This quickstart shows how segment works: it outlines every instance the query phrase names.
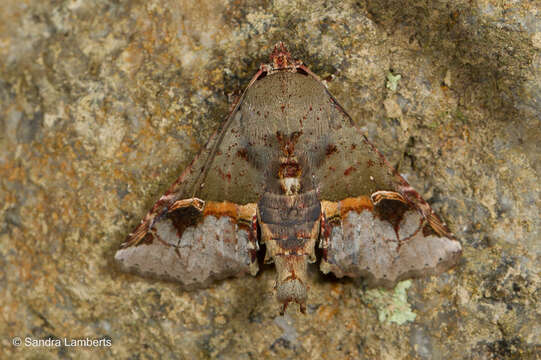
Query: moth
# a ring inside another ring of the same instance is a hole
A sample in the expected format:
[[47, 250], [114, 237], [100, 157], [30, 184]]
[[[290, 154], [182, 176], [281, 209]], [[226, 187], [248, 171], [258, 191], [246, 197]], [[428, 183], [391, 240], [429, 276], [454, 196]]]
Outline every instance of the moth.
[[404, 179], [355, 125], [352, 119], [328, 90], [325, 84], [299, 60], [294, 60], [283, 44], [279, 42], [270, 56], [271, 62], [260, 66], [221, 127], [178, 179], [156, 203], [116, 253], [115, 258], [122, 270], [178, 282], [186, 289], [206, 287], [216, 280], [258, 272], [258, 251], [265, 249], [264, 263], [275, 263], [277, 274], [275, 289], [282, 314], [291, 301], [299, 304], [301, 312], [305, 312], [307, 296], [307, 265], [317, 261], [315, 247], [321, 248], [320, 269], [323, 273], [333, 272], [337, 277], [364, 277], [369, 285], [389, 287], [404, 279], [440, 274], [456, 264], [462, 252], [461, 245], [427, 203]]

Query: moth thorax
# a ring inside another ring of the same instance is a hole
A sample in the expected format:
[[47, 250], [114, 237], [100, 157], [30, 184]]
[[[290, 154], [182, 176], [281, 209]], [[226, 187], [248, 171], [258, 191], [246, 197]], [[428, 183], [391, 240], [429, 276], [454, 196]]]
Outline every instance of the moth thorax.
[[285, 195], [295, 195], [300, 193], [301, 187], [300, 179], [302, 172], [301, 166], [300, 165], [295, 157], [285, 157], [280, 159], [280, 165], [278, 171], [278, 177], [280, 185]]
[[300, 191], [300, 183], [299, 178], [282, 178], [284, 179], [280, 179], [280, 183], [281, 187], [284, 192], [285, 195], [295, 195], [299, 193]]

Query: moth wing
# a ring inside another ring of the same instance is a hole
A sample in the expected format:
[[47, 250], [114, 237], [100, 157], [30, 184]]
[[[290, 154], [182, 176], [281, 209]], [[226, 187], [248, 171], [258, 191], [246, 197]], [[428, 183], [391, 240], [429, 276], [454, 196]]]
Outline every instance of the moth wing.
[[243, 104], [244, 96], [242, 96], [238, 104], [218, 131], [214, 134], [203, 150], [166, 193], [174, 201], [181, 199], [198, 198], [208, 201], [220, 202], [227, 201], [242, 205], [257, 202], [262, 192], [264, 179], [262, 173], [253, 165], [255, 161], [250, 161], [246, 148], [247, 147], [242, 112], [239, 111]]
[[[115, 259], [123, 270], [141, 275], [179, 282], [186, 289], [209, 286], [213, 281], [244, 274], [256, 274], [258, 270], [256, 254], [258, 244], [248, 223], [248, 218], [255, 216], [255, 206], [251, 204], [244, 206], [228, 203], [219, 203], [207, 202], [201, 208], [197, 198], [190, 205], [172, 210], [156, 219], [149, 225], [145, 222], [132, 234], [116, 253]], [[140, 234], [144, 234], [139, 242], [134, 242]]]
[[357, 127], [336, 100], [329, 94], [333, 107], [330, 115], [333, 131], [328, 135], [326, 157], [319, 165], [315, 173], [318, 182], [323, 211], [327, 221], [325, 234], [320, 242], [325, 254], [320, 268], [326, 273], [332, 271], [336, 276], [365, 277], [371, 285], [392, 286], [398, 281], [408, 278], [440, 274], [456, 264], [461, 254], [461, 246], [445, 225], [426, 202], [389, 164], [383, 156]]
[[[369, 285], [376, 286], [392, 287], [399, 281], [406, 279], [440, 274], [456, 264], [461, 254], [461, 244], [451, 236], [436, 233], [430, 224], [416, 208], [402, 204], [396, 204], [397, 200], [383, 200], [374, 207], [369, 199], [361, 197], [354, 199], [348, 199], [335, 203], [323, 202], [323, 211], [331, 217], [327, 227], [327, 238], [322, 240], [323, 256], [321, 270], [325, 273], [332, 272], [338, 277], [364, 277]], [[391, 216], [388, 211], [398, 211]]]
[[254, 275], [258, 272], [256, 255], [257, 247], [256, 235], [252, 222], [256, 214], [255, 204], [263, 188], [261, 174], [248, 159], [244, 149], [239, 108], [242, 103], [243, 96], [236, 107], [221, 128], [212, 137], [206, 146], [165, 194], [158, 200], [133, 233], [129, 235], [115, 255], [115, 259], [122, 270], [148, 276], [177, 281], [187, 288], [206, 286], [215, 280], [247, 273]]

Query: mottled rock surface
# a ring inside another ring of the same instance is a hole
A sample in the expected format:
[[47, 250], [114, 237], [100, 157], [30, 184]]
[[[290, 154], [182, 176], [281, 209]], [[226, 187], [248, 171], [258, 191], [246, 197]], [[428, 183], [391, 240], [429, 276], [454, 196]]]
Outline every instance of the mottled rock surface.
[[[4, 358], [53, 358], [304, 359], [541, 359], [541, 242], [540, 237], [541, 103], [541, 3], [533, 1], [460, 0], [451, 2], [385, 1], [350, 2], [338, 1], [116, 1], [27, 1], [3, 0], [0, 5], [0, 343]], [[255, 278], [230, 279], [202, 291], [183, 292], [173, 283], [155, 282], [119, 272], [112, 261], [115, 250], [149, 208], [190, 161], [228, 111], [228, 94], [243, 88], [278, 39], [286, 42], [295, 56], [304, 60], [319, 76], [332, 78], [329, 88], [378, 147], [447, 222], [464, 245], [464, 258], [455, 270], [436, 278], [414, 281], [396, 293], [368, 293], [362, 283], [325, 277], [313, 269], [307, 315], [298, 314], [294, 306], [281, 318], [272, 291], [275, 273], [267, 267]], [[83, 338], [111, 340], [111, 347], [25, 347], [26, 340]], [[23, 346], [12, 346], [13, 337], [21, 337]]]

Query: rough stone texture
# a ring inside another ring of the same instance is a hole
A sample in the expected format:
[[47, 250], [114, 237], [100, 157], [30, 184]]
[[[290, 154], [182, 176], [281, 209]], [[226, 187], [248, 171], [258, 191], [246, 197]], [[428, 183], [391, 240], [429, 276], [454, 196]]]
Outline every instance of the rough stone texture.
[[[3, 355], [9, 358], [196, 358], [249, 359], [273, 358], [328, 359], [541, 359], [541, 243], [540, 239], [541, 99], [541, 3], [533, 1], [342, 1], [165, 1], [79, 1], [3, 0], [0, 6], [0, 259], [0, 339]], [[321, 76], [334, 78], [328, 86], [368, 135], [449, 224], [465, 246], [463, 259], [455, 271], [436, 278], [414, 281], [407, 292], [416, 319], [405, 323], [379, 322], [377, 304], [363, 300], [363, 287], [356, 282], [325, 277], [312, 270], [308, 314], [300, 315], [293, 306], [282, 319], [272, 292], [275, 272], [267, 267], [255, 278], [227, 280], [205, 290], [184, 292], [172, 283], [156, 282], [120, 273], [113, 265], [113, 254], [123, 239], [196, 153], [228, 110], [228, 94], [243, 87], [277, 41], [285, 40], [293, 52]], [[39, 348], [11, 346], [13, 336], [36, 338], [111, 338], [111, 348]]]

